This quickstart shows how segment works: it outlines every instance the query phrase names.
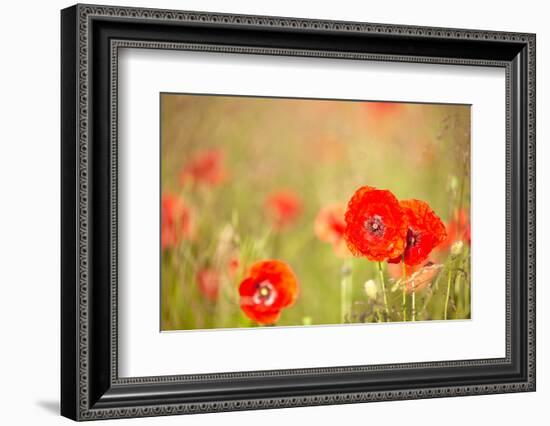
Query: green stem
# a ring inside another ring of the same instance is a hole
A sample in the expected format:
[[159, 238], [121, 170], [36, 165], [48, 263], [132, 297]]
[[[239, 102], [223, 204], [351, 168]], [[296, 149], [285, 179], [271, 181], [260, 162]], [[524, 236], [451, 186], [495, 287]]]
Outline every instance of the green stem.
[[412, 321], [416, 321], [416, 300], [415, 287], [415, 283], [413, 279], [411, 282], [412, 292], [411, 313]]
[[381, 262], [378, 262], [378, 269], [382, 288], [384, 305], [386, 316], [386, 321], [389, 321], [389, 309], [387, 299], [386, 289], [383, 271]]
[[403, 280], [402, 287], [403, 285], [402, 292], [402, 305], [403, 317], [403, 321], [407, 321], [406, 308], [407, 308], [406, 297], [406, 282], [407, 276], [406, 269], [406, 265], [404, 261], [404, 254], [402, 257], [402, 272]]
[[[411, 280], [411, 289], [412, 293], [411, 300], [411, 319], [412, 321], [416, 321], [416, 301], [415, 284], [415, 280]], [[406, 272], [406, 267], [404, 261], [404, 254], [403, 257], [403, 267]]]
[[[460, 295], [463, 293], [462, 288], [462, 274], [460, 270], [456, 273], [454, 281], [454, 287], [455, 295]], [[461, 297], [456, 298], [455, 296], [455, 300], [457, 305], [457, 316], [460, 317], [464, 309]]]
[[451, 280], [452, 276], [452, 272], [453, 271], [449, 270], [448, 277], [447, 289], [446, 294], [445, 303], [444, 320], [447, 320], [448, 316], [448, 304], [450, 296]]
[[376, 317], [376, 322], [381, 322], [381, 319], [380, 321], [381, 316], [378, 308], [374, 308], [374, 312]]
[[346, 259], [342, 267], [340, 287], [341, 291], [341, 322], [342, 324], [346, 323], [346, 314], [351, 311], [351, 305], [352, 283], [352, 264], [350, 259]]
[[469, 318], [471, 311], [470, 289], [471, 285], [471, 280], [472, 279], [468, 278], [472, 276], [470, 274], [471, 272], [470, 252], [468, 248], [468, 252], [465, 256], [465, 272], [464, 270], [465, 278], [463, 294], [464, 300], [463, 305], [465, 309], [466, 318]]

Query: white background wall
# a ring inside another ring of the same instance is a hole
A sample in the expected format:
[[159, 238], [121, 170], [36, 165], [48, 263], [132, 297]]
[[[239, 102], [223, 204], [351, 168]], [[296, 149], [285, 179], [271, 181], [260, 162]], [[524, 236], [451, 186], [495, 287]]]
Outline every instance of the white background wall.
[[[59, 9], [69, 6], [70, 2], [58, 0], [46, 1], [13, 1], [2, 4], [0, 82], [0, 184], [2, 200], [0, 211], [0, 416], [1, 424], [68, 424], [69, 421], [58, 416], [59, 392], [59, 203], [59, 62]], [[517, 425], [531, 419], [535, 425], [547, 423], [550, 394], [549, 341], [550, 327], [549, 275], [546, 266], [550, 252], [545, 240], [550, 234], [548, 223], [544, 219], [550, 217], [550, 171], [546, 164], [550, 159], [550, 151], [547, 144], [550, 128], [545, 119], [550, 113], [548, 82], [550, 75], [550, 28], [547, 22], [549, 14], [543, 1], [461, 1], [445, 3], [441, 1], [406, 0], [379, 2], [362, 2], [347, 0], [332, 2], [284, 0], [255, 1], [247, 0], [154, 0], [106, 1], [102, 4], [122, 4], [136, 6], [390, 23], [532, 32], [537, 33], [538, 181], [538, 290], [538, 389], [536, 393], [426, 400], [217, 414], [149, 419], [119, 420], [117, 424], [165, 424], [212, 425], [216, 424], [265, 425], [297, 424], [310, 421], [321, 424], [432, 425], [469, 425], [488, 420], [495, 425]]]

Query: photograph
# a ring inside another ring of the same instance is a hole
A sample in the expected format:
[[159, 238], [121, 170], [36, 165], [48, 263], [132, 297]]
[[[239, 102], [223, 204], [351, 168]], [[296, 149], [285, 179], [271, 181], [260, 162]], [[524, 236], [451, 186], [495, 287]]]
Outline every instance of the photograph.
[[161, 331], [247, 328], [254, 327], [336, 325], [397, 322], [465, 320], [471, 319], [470, 286], [480, 284], [471, 282], [470, 188], [471, 105], [351, 100], [285, 98], [173, 93], [160, 93], [161, 185], [160, 191]]

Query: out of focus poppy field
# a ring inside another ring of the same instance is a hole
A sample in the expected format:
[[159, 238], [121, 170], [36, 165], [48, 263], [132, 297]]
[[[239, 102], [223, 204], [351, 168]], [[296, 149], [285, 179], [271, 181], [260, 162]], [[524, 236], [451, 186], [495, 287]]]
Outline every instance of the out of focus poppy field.
[[161, 94], [161, 213], [160, 236], [161, 266], [161, 330], [178, 330], [280, 326], [301, 326], [358, 323], [469, 319], [471, 290], [470, 181], [470, 107], [466, 105], [398, 103], [172, 94]]

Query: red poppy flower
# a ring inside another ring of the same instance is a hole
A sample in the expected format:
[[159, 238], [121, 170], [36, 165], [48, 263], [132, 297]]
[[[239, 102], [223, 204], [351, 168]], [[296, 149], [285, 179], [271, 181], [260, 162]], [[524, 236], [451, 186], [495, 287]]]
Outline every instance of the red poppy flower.
[[261, 324], [273, 324], [280, 318], [280, 312], [283, 308], [291, 306], [295, 301], [298, 295], [299, 289], [297, 280], [294, 274], [290, 268], [286, 263], [276, 260], [265, 260], [253, 264], [248, 275], [241, 283], [239, 289], [241, 308], [247, 317]]
[[442, 250], [448, 250], [454, 242], [460, 240], [469, 245], [471, 245], [471, 227], [468, 213], [463, 209], [455, 211], [452, 218], [447, 225], [447, 238], [442, 243], [439, 248]]
[[381, 261], [401, 255], [404, 251], [407, 232], [407, 220], [395, 196], [389, 190], [380, 190], [367, 186], [363, 186], [357, 190], [349, 201], [345, 215], [346, 228], [345, 237], [348, 247], [355, 256], [364, 256], [373, 261]]
[[[447, 236], [445, 226], [441, 220], [434, 212], [427, 203], [415, 199], [401, 201], [400, 205], [406, 215], [408, 223], [406, 238], [407, 243], [404, 252], [404, 261], [406, 265], [412, 266], [417, 265], [426, 260], [433, 249], [444, 241]], [[402, 261], [402, 256], [397, 256], [389, 260], [390, 263], [398, 263]]]
[[197, 272], [196, 279], [200, 291], [208, 300], [215, 301], [217, 298], [219, 293], [221, 278], [220, 280], [220, 275], [216, 270], [205, 268], [201, 269]]
[[185, 165], [180, 174], [180, 183], [182, 184], [188, 181], [214, 186], [223, 183], [227, 177], [226, 172], [223, 166], [223, 152], [218, 149], [209, 149], [198, 153]]
[[161, 245], [163, 250], [178, 245], [183, 239], [191, 237], [191, 213], [181, 198], [173, 194], [166, 193], [162, 195], [161, 220]]
[[302, 211], [302, 203], [297, 194], [289, 190], [281, 190], [272, 193], [267, 198], [265, 204], [268, 214], [271, 218], [275, 227], [279, 229], [287, 227], [296, 221], [296, 220], [300, 215]]
[[333, 204], [324, 207], [320, 210], [314, 222], [314, 231], [319, 240], [332, 244], [335, 254], [339, 257], [345, 257], [351, 254], [346, 244], [344, 236], [346, 227], [346, 223], [344, 218], [345, 212], [345, 206], [338, 204]]

